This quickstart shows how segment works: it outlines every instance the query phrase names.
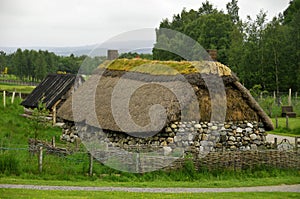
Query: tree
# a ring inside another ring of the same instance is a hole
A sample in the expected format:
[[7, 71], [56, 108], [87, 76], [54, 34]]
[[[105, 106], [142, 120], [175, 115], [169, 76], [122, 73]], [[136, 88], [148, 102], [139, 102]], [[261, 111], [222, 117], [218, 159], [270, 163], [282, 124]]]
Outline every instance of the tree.
[[237, 76], [241, 78], [241, 80], [245, 79], [246, 75], [243, 71], [242, 69], [244, 52], [245, 47], [244, 44], [244, 39], [245, 35], [244, 34], [240, 29], [235, 26], [233, 30], [230, 35], [230, 42], [231, 40], [230, 46], [228, 52], [228, 66], [235, 72]]
[[284, 16], [284, 22], [285, 24], [289, 24], [297, 14], [298, 12], [299, 14], [300, 8], [300, 0], [291, 0], [290, 3], [289, 7], [283, 12]]
[[212, 14], [217, 12], [219, 11], [215, 8], [213, 8], [213, 5], [208, 2], [210, 1], [206, 0], [207, 1], [201, 4], [203, 5], [199, 8], [198, 13], [200, 15], [205, 15]]
[[[206, 49], [218, 49], [218, 60], [224, 63], [228, 62], [228, 58], [227, 51], [230, 46], [230, 35], [233, 29], [234, 24], [231, 20], [229, 15], [224, 13], [223, 11], [219, 11], [213, 7], [214, 6], [207, 1], [196, 11], [194, 10], [187, 11], [184, 8], [181, 13], [174, 15], [172, 20], [170, 23], [166, 18], [160, 23], [160, 27], [156, 31], [157, 39], [156, 44], [153, 50], [153, 59], [166, 60], [175, 60], [179, 61], [184, 59], [183, 58], [171, 52], [166, 52], [157, 48], [160, 42], [169, 49], [175, 48], [179, 49], [185, 45], [182, 39], [177, 39], [180, 37], [179, 34], [172, 34], [166, 35], [162, 29], [166, 28], [174, 30], [184, 34], [190, 37], [196, 41]], [[194, 52], [194, 55], [188, 56], [196, 60], [202, 59], [196, 55], [200, 52]], [[193, 50], [192, 46], [189, 48]]]
[[262, 84], [261, 85], [264, 91], [266, 82], [265, 77], [265, 68], [264, 61], [265, 59], [263, 51], [265, 50], [261, 38], [266, 25], [266, 14], [261, 10], [259, 14], [257, 15], [256, 20], [252, 20], [248, 15], [248, 21], [243, 24], [244, 28], [244, 44], [243, 55], [240, 67], [240, 71], [245, 75], [242, 76], [242, 80], [246, 87], [250, 88], [258, 83]]
[[239, 8], [237, 4], [238, 4], [238, 0], [232, 0], [232, 1], [226, 4], [227, 11], [233, 23], [238, 24], [236, 23], [240, 22], [239, 13]]
[[45, 59], [41, 53], [42, 52], [39, 52], [36, 57], [34, 61], [34, 72], [35, 76], [37, 79], [38, 80], [42, 80], [46, 77], [47, 73], [47, 64], [45, 60]]
[[25, 75], [26, 69], [26, 60], [22, 51], [19, 47], [15, 53], [14, 52], [13, 59], [13, 72], [12, 70], [13, 74], [14, 74], [18, 77], [23, 80]]
[[6, 53], [4, 51], [0, 51], [0, 72], [2, 72], [6, 69], [4, 68], [7, 68], [7, 59], [6, 61], [7, 57], [6, 59]]

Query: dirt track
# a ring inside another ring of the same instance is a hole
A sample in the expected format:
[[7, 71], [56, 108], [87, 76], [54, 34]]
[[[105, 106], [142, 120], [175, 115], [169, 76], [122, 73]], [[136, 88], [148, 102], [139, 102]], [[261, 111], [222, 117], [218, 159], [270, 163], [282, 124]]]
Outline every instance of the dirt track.
[[0, 188], [22, 189], [45, 190], [49, 190], [78, 191], [113, 191], [136, 192], [160, 193], [193, 193], [216, 192], [300, 192], [300, 184], [292, 185], [265, 186], [251, 187], [226, 188], [147, 188], [125, 187], [90, 187], [68, 186], [50, 186], [28, 185], [22, 185], [4, 184], [0, 184]]

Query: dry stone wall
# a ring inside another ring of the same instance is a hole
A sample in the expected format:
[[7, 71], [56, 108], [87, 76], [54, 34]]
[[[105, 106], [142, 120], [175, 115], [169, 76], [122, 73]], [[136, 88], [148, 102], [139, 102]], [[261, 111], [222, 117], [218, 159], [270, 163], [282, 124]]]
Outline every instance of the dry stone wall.
[[[120, 147], [130, 151], [132, 150], [153, 151], [159, 148], [164, 150], [164, 154], [170, 154], [179, 147], [187, 149], [190, 152], [194, 154], [200, 154], [206, 151], [245, 151], [263, 149], [266, 145], [266, 136], [267, 134], [262, 123], [258, 122], [243, 121], [219, 123], [220, 122], [199, 122], [191, 121], [189, 122], [174, 122], [169, 125], [162, 131], [154, 136], [145, 138], [135, 137], [129, 135], [121, 132], [104, 131], [105, 136], [110, 145], [116, 147]], [[60, 139], [70, 142], [74, 142], [79, 136], [79, 132], [89, 132], [88, 128], [93, 128], [92, 132], [99, 131], [103, 131], [96, 128], [84, 126], [76, 127], [71, 123], [65, 123], [63, 130], [63, 134]]]

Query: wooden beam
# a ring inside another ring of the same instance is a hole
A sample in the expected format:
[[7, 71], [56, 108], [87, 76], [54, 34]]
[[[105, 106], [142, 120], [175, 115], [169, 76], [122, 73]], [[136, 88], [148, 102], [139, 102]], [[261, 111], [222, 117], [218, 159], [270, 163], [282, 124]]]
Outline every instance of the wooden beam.
[[62, 100], [59, 100], [53, 105], [52, 110], [52, 124], [55, 125], [56, 124], [57, 106], [61, 101]]
[[245, 99], [249, 102], [247, 104], [260, 116], [263, 122], [266, 129], [267, 130], [274, 130], [274, 126], [271, 119], [269, 117], [260, 106], [252, 96], [248, 90], [240, 83], [237, 81], [235, 82], [234, 83], [235, 87], [240, 91], [244, 99]]

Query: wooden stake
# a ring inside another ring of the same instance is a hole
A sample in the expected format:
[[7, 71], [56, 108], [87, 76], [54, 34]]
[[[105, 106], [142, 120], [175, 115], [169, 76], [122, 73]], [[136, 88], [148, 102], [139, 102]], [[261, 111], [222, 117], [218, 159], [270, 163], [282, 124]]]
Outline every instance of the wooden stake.
[[52, 117], [53, 121], [52, 122], [54, 126], [56, 123], [56, 106], [54, 106], [53, 109], [53, 117], [52, 115], [53, 119]]
[[276, 128], [278, 128], [278, 119], [277, 115], [275, 119], [276, 123]]
[[292, 92], [291, 88], [289, 89], [289, 93], [288, 102], [289, 106], [292, 106], [292, 104], [291, 97], [292, 97], [291, 94], [292, 96], [291, 92]]
[[286, 128], [289, 128], [289, 118], [287, 114], [286, 117]]
[[19, 97], [21, 100], [22, 96], [21, 92], [19, 92], [19, 93]]
[[15, 90], [12, 94], [11, 102], [13, 105], [14, 101], [15, 95]]
[[80, 142], [80, 138], [76, 137], [75, 139], [76, 147], [76, 151], [80, 150], [79, 149]]
[[89, 165], [89, 176], [92, 176], [93, 174], [93, 156], [90, 152], [89, 154], [90, 158]]
[[55, 136], [53, 136], [52, 139], [52, 146], [55, 147]]
[[300, 136], [296, 136], [295, 139], [295, 149], [297, 152], [299, 147], [300, 141]]
[[6, 107], [6, 91], [3, 91], [3, 106]]
[[39, 151], [38, 162], [39, 172], [41, 173], [42, 172], [43, 162], [43, 147], [39, 147]]
[[275, 103], [276, 101], [276, 93], [277, 92], [273, 91], [273, 96]]

